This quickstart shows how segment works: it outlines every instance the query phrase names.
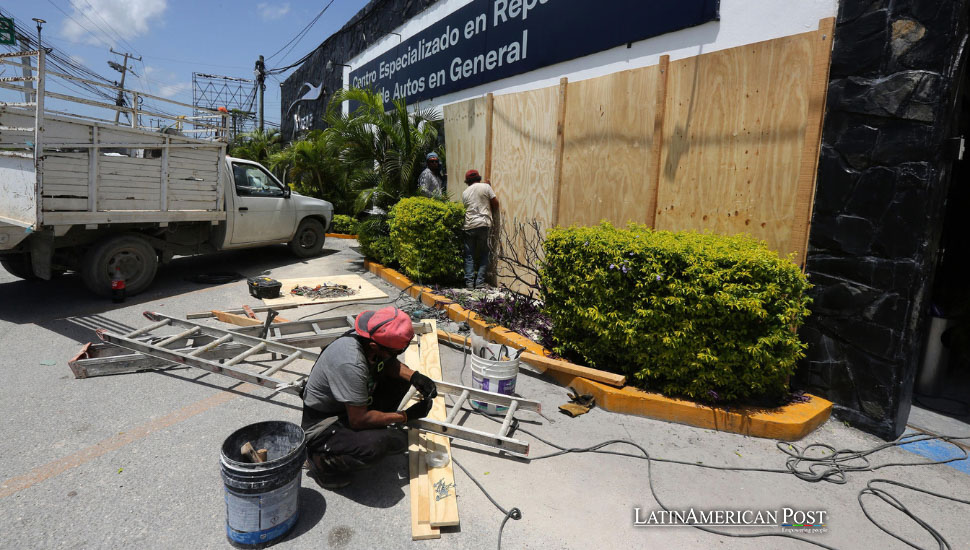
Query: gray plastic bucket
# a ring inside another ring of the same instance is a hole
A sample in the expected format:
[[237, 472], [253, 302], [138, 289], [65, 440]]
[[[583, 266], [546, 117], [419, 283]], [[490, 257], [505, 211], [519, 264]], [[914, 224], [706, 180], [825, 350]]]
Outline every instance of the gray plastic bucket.
[[[264, 548], [278, 542], [298, 521], [298, 496], [301, 485], [302, 467], [306, 454], [305, 433], [299, 425], [282, 421], [268, 421], [245, 426], [228, 437], [222, 445], [221, 456], [221, 471], [225, 490], [227, 538], [232, 545], [239, 548]], [[249, 441], [255, 449], [267, 449], [267, 461], [262, 463], [250, 463], [242, 456], [240, 448]]]

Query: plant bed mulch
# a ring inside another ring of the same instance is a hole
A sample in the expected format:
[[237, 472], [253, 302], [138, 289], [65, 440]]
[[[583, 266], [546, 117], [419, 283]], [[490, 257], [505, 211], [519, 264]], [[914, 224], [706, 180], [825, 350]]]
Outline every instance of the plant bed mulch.
[[[617, 388], [581, 377], [549, 370], [544, 372], [564, 387], [571, 387], [582, 394], [589, 393], [595, 397], [597, 406], [606, 410], [751, 436], [791, 441], [802, 439], [827, 420], [831, 413], [832, 403], [816, 396], [805, 394], [793, 395], [788, 404], [778, 407], [707, 405], [684, 399], [669, 397], [628, 386]], [[414, 284], [401, 273], [370, 261], [364, 261], [367, 269], [427, 305], [445, 311], [451, 319], [457, 322], [467, 322], [477, 334], [497, 343], [522, 348], [537, 355], [551, 356], [549, 350], [535, 341], [508, 328], [491, 323], [483, 316], [462, 306], [455, 298], [438, 294], [438, 290]], [[470, 295], [469, 299], [488, 302], [495, 308], [499, 302], [508, 308], [507, 300], [500, 302], [493, 298], [497, 290]], [[534, 318], [529, 328], [534, 328]]]

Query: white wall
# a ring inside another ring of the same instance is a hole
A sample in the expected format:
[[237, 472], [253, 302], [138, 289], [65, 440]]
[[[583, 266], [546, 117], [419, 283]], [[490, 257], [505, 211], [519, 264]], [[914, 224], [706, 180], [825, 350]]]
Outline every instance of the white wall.
[[[441, 106], [490, 93], [503, 94], [558, 85], [561, 76], [572, 81], [588, 79], [620, 71], [659, 64], [660, 55], [669, 54], [671, 61], [738, 46], [805, 32], [817, 29], [819, 20], [837, 15], [838, 0], [720, 0], [720, 20], [636, 42], [629, 48], [622, 46], [580, 58], [564, 62], [420, 102], [420, 106]], [[442, 0], [395, 30], [402, 38], [390, 34], [348, 62], [354, 68], [363, 65], [465, 5], [472, 0]], [[350, 69], [344, 67], [344, 83], [348, 85]]]

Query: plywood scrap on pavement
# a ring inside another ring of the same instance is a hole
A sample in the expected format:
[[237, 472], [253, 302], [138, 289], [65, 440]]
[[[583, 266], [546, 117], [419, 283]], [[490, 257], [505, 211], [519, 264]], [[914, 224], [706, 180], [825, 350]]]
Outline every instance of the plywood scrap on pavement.
[[[334, 276], [287, 279], [279, 279], [281, 286], [279, 298], [263, 299], [264, 304], [271, 306], [287, 304], [321, 304], [386, 298], [388, 295], [358, 275], [353, 274]], [[291, 295], [291, 291], [298, 286], [304, 286], [312, 288], [327, 285], [343, 285], [354, 291], [353, 295], [330, 298], [316, 299], [305, 296], [299, 296]]]

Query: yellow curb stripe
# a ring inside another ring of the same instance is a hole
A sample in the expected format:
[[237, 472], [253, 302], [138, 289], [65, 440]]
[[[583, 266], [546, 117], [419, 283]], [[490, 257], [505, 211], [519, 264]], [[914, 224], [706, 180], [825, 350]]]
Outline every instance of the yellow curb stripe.
[[[23, 475], [7, 479], [0, 486], [0, 498], [4, 498], [65, 472], [150, 435], [155, 432], [179, 423], [236, 398], [238, 394], [225, 391], [184, 407], [169, 414], [108, 438], [70, 455], [38, 467]], [[246, 393], [253, 391], [257, 386], [249, 384], [243, 384], [234, 391]]]
[[[609, 411], [640, 416], [705, 428], [757, 437], [794, 441], [805, 437], [828, 419], [832, 410], [832, 402], [808, 394], [809, 402], [794, 403], [775, 409], [759, 409], [751, 407], [712, 407], [681, 399], [672, 398], [630, 387], [616, 388], [583, 378], [560, 372], [544, 372], [564, 387], [572, 387], [581, 393], [588, 393], [594, 396], [599, 407]], [[490, 326], [472, 312], [461, 307], [448, 298], [434, 294], [429, 288], [415, 285], [399, 272], [370, 261], [364, 261], [367, 269], [400, 289], [408, 288], [408, 293], [416, 297], [420, 292], [423, 303], [444, 309], [453, 321], [468, 322], [475, 332], [498, 343], [526, 349], [537, 355], [549, 355], [548, 351], [538, 344], [502, 326]]]
[[325, 234], [326, 238], [351, 239], [357, 239], [357, 235], [353, 235], [333, 233], [327, 233]]

